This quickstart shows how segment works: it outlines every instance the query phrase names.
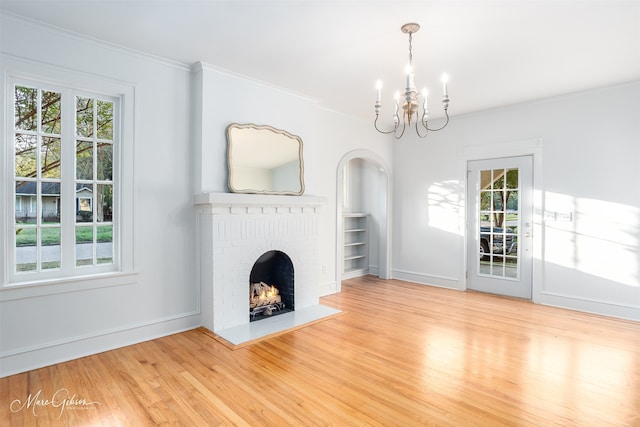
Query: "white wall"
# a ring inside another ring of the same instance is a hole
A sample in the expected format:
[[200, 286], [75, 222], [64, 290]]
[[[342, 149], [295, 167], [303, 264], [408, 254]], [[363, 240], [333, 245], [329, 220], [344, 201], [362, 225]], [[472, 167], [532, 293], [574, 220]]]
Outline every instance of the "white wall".
[[[133, 273], [124, 278], [96, 280], [64, 281], [54, 284], [0, 290], [0, 376], [6, 375], [196, 327], [200, 322], [195, 257], [195, 213], [192, 202], [193, 193], [190, 112], [190, 68], [133, 53], [4, 15], [1, 19], [2, 55], [27, 58], [29, 62], [66, 69], [71, 73], [85, 73], [97, 78], [134, 86], [135, 110], [134, 139], [122, 143], [135, 144], [133, 164], [134, 181], [125, 185], [133, 188], [133, 232], [123, 238], [133, 240]], [[3, 139], [2, 148], [4, 152], [12, 141]], [[3, 227], [0, 241], [7, 241]], [[4, 103], [0, 115], [5, 118]]]
[[396, 146], [394, 161], [396, 209], [394, 213], [394, 277], [460, 289], [465, 289], [465, 218], [466, 152], [488, 152], [499, 146], [507, 149], [521, 141], [539, 139], [542, 147], [534, 166], [536, 183], [537, 212], [548, 211], [573, 214], [573, 222], [536, 222], [533, 300], [541, 303], [640, 320], [640, 190], [640, 81], [627, 84], [461, 116], [454, 116], [448, 128], [423, 140], [408, 140]]

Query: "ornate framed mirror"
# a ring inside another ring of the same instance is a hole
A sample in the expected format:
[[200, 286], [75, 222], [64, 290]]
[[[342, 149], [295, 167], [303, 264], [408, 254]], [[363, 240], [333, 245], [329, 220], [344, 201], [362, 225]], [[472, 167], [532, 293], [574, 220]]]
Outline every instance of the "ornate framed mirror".
[[228, 185], [230, 191], [236, 193], [247, 193], [289, 195], [303, 195], [304, 189], [303, 146], [301, 138], [288, 132], [267, 125], [245, 124], [232, 123], [226, 128], [227, 144]]

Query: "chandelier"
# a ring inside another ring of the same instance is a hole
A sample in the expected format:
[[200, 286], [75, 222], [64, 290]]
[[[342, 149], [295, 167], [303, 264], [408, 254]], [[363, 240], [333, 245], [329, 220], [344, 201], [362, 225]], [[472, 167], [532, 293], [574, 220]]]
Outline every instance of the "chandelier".
[[[402, 128], [399, 134], [400, 122], [399, 113], [401, 100], [399, 90], [395, 94], [395, 108], [393, 116], [394, 125], [392, 130], [387, 131], [381, 130], [377, 124], [381, 109], [381, 96], [382, 82], [379, 80], [376, 85], [377, 93], [375, 108], [376, 117], [374, 123], [375, 129], [384, 134], [393, 134], [396, 139], [400, 139], [403, 135], [406, 128], [415, 125], [417, 135], [421, 138], [425, 138], [429, 131], [438, 131], [444, 129], [447, 125], [449, 121], [448, 110], [449, 99], [447, 89], [448, 78], [446, 74], [442, 74], [443, 92], [443, 97], [442, 102], [446, 119], [445, 124], [438, 128], [429, 128], [428, 121], [429, 114], [427, 100], [427, 91], [425, 87], [422, 91], [423, 104], [422, 107], [422, 114], [419, 119], [419, 100], [414, 81], [414, 71], [412, 63], [412, 35], [420, 29], [420, 25], [416, 23], [407, 23], [400, 28], [402, 32], [409, 35], [409, 62], [405, 69], [406, 73], [406, 85], [402, 105]], [[421, 128], [424, 133], [421, 133]]]

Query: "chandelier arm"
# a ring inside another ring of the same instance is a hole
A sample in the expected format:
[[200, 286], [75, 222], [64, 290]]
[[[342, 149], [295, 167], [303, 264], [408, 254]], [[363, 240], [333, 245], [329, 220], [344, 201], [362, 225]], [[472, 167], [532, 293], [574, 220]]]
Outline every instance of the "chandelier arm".
[[446, 122], [441, 127], [433, 129], [428, 127], [426, 123], [426, 120], [423, 124], [425, 128], [429, 131], [438, 131], [443, 129], [447, 126], [449, 122], [449, 118], [447, 110], [443, 110], [445, 111], [446, 118]]
[[376, 119], [374, 121], [374, 126], [377, 131], [383, 134], [389, 134], [393, 133], [395, 136], [396, 129], [397, 131], [398, 126], [395, 126], [393, 130], [387, 131], [380, 130], [377, 126], [377, 122], [379, 117], [379, 115], [376, 115]]
[[[424, 135], [421, 135], [420, 132], [418, 124], [418, 121], [416, 120], [415, 128], [416, 130], [416, 134], [417, 134], [419, 138], [426, 138], [428, 134], [429, 130], [429, 129], [426, 125], [426, 121], [421, 121], [422, 126], [424, 127], [426, 131]], [[423, 114], [423, 120], [424, 118], [424, 112]]]
[[[401, 139], [404, 134], [406, 127], [405, 114], [403, 114], [403, 119], [402, 121], [403, 123], [402, 131], [399, 136], [395, 131], [394, 134], [395, 139]], [[396, 129], [397, 131], [397, 126]]]

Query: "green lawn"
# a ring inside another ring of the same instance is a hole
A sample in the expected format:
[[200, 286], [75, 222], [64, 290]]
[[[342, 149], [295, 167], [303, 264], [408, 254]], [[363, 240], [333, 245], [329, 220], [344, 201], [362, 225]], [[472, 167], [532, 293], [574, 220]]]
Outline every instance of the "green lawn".
[[[36, 228], [32, 227], [21, 227], [16, 229], [16, 246], [32, 246], [36, 245]], [[42, 228], [41, 242], [43, 246], [56, 245], [60, 245], [60, 228], [54, 227], [52, 228]], [[76, 243], [89, 243], [93, 241], [93, 226], [83, 227], [76, 227]], [[102, 243], [113, 241], [112, 233], [113, 229], [111, 225], [96, 226], [97, 236], [97, 242]]]

